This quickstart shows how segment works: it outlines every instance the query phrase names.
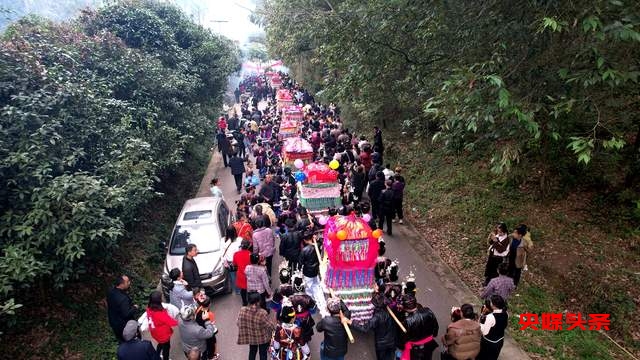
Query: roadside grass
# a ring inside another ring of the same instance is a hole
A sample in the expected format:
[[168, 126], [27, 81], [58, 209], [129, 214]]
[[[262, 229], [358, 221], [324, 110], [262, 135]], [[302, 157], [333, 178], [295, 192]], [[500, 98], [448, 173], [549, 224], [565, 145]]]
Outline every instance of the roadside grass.
[[[639, 352], [640, 345], [632, 334], [639, 328], [635, 320], [640, 314], [631, 289], [638, 289], [638, 271], [637, 238], [623, 236], [629, 231], [613, 218], [620, 232], [603, 232], [601, 228], [608, 217], [598, 218], [590, 213], [589, 197], [571, 193], [561, 194], [555, 199], [543, 201], [536, 197], [535, 191], [498, 179], [480, 162], [474, 162], [469, 156], [452, 156], [419, 143], [394, 138], [390, 133], [387, 137], [390, 144], [385, 152], [386, 162], [403, 167], [407, 182], [405, 206], [417, 227], [434, 228], [441, 238], [428, 239], [432, 245], [445, 259], [456, 258], [452, 266], [463, 278], [478, 280], [467, 284], [474, 290], [480, 291], [487, 248], [486, 237], [496, 222], [505, 221], [511, 230], [519, 223], [525, 223], [531, 227], [535, 248], [529, 260], [530, 271], [525, 273], [517, 297], [512, 296], [510, 303], [511, 311], [510, 332], [529, 354], [537, 359], [629, 359], [627, 355], [597, 331], [519, 331], [517, 313], [560, 313], [567, 309], [575, 313], [611, 313], [612, 327], [608, 333], [629, 350]], [[627, 240], [636, 246], [636, 251], [625, 252], [619, 248]], [[584, 207], [586, 211], [576, 211], [577, 207]], [[606, 207], [599, 212], [607, 213]]]
[[[210, 144], [202, 143], [193, 146], [178, 171], [161, 175], [165, 182], [157, 184], [156, 191], [164, 194], [152, 200], [145, 209], [141, 210], [137, 218], [120, 242], [120, 247], [112, 254], [107, 254], [75, 283], [69, 284], [65, 290], [54, 295], [44, 309], [29, 309], [20, 320], [12, 336], [16, 341], [0, 346], [5, 358], [22, 359], [26, 358], [39, 359], [45, 358], [70, 360], [83, 359], [116, 359], [117, 345], [112, 330], [108, 324], [106, 306], [106, 294], [117, 274], [127, 274], [132, 280], [131, 296], [140, 309], [145, 309], [149, 295], [158, 285], [164, 254], [158, 243], [169, 238], [176, 217], [185, 200], [195, 195], [208, 163]], [[25, 358], [25, 343], [30, 348]]]

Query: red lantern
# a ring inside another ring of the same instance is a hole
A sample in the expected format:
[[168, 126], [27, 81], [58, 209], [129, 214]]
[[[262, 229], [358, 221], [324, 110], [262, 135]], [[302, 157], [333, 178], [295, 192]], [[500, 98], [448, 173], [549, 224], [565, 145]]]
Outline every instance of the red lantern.
[[347, 232], [344, 230], [339, 230], [336, 235], [337, 239], [343, 241], [341, 240], [345, 240], [347, 237]]
[[373, 237], [377, 239], [381, 237], [383, 234], [382, 230], [378, 229], [377, 229], [372, 232]]

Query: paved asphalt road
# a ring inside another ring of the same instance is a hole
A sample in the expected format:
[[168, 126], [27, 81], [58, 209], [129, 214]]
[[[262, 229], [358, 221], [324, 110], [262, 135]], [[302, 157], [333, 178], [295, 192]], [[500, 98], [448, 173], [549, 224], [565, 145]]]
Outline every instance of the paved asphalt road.
[[[393, 236], [385, 236], [387, 247], [387, 256], [392, 259], [398, 259], [400, 266], [400, 278], [404, 279], [411, 269], [416, 275], [417, 296], [420, 303], [431, 308], [437, 316], [440, 327], [439, 337], [443, 334], [450, 321], [449, 315], [452, 306], [459, 306], [461, 301], [460, 280], [448, 270], [443, 276], [443, 266], [437, 255], [427, 262], [418, 256], [407, 239], [420, 237], [410, 225], [394, 224]], [[248, 358], [248, 346], [236, 346], [237, 334], [236, 318], [241, 305], [239, 295], [231, 294], [214, 297], [214, 312], [219, 333], [217, 334], [218, 350], [223, 360], [243, 360]], [[208, 185], [214, 174], [220, 178], [226, 202], [231, 209], [235, 209], [235, 202], [240, 196], [236, 194], [234, 181], [229, 169], [223, 168], [220, 155], [216, 152], [213, 156], [199, 190], [197, 196], [209, 196]], [[346, 359], [363, 360], [375, 359], [373, 335], [354, 332], [355, 344], [350, 344]], [[500, 359], [529, 359], [509, 339], [501, 355]], [[171, 358], [175, 360], [185, 359], [181, 347], [178, 330], [172, 338]], [[319, 360], [319, 345], [323, 338], [323, 334], [315, 334], [310, 344], [312, 357]], [[274, 284], [277, 284], [277, 265], [280, 261], [275, 253], [273, 274]], [[439, 359], [439, 352], [435, 351], [432, 359]], [[474, 299], [466, 290], [466, 299]], [[477, 298], [474, 303], [481, 304]]]

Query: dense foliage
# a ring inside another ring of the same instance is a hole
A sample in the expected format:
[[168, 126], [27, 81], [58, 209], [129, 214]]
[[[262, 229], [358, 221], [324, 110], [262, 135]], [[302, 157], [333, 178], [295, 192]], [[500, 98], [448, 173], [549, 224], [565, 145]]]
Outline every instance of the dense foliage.
[[[538, 180], [541, 190], [547, 191], [558, 183], [572, 185], [576, 179], [587, 177], [613, 187], [637, 185], [640, 175], [639, 154], [640, 124], [638, 103], [640, 66], [640, 6], [637, 1], [608, 0], [590, 1], [468, 1], [464, 2], [395, 0], [267, 0], [257, 20], [266, 26], [269, 49], [290, 64], [297, 77], [316, 90], [324, 89], [323, 96], [351, 107], [359, 116], [387, 126], [403, 126], [415, 130], [416, 136], [439, 141], [454, 153], [481, 155], [496, 174], [517, 174]], [[324, 69], [321, 77], [313, 75], [316, 68]]]
[[193, 23], [179, 10], [171, 5], [145, 1], [122, 1], [95, 11], [86, 11], [74, 22], [61, 24], [37, 18], [26, 18], [10, 26], [4, 34], [0, 46], [0, 304], [0, 315], [13, 313], [22, 290], [33, 285], [61, 287], [68, 280], [87, 270], [86, 265], [104, 258], [116, 246], [127, 225], [134, 221], [140, 208], [156, 195], [154, 185], [169, 171], [178, 167], [194, 142], [202, 143], [211, 132], [211, 116], [219, 108], [229, 74], [239, 69], [239, 53], [234, 44]]

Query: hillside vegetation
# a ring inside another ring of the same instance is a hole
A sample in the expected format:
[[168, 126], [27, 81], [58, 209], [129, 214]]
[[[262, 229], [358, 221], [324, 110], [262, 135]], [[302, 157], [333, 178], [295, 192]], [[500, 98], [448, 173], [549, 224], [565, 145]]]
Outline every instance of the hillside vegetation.
[[[506, 221], [510, 227], [525, 221], [532, 229], [536, 245], [525, 280], [511, 306], [514, 313], [580, 311], [584, 313], [611, 313], [613, 327], [606, 333], [627, 349], [640, 352], [640, 331], [636, 322], [640, 305], [640, 110], [638, 78], [640, 71], [640, 4], [636, 1], [479, 1], [471, 2], [391, 0], [267, 0], [254, 20], [266, 27], [269, 51], [289, 64], [295, 78], [308, 88], [321, 94], [318, 98], [340, 104], [349, 125], [368, 135], [373, 124], [383, 126], [388, 143], [387, 158], [409, 171], [409, 205], [416, 224], [428, 234], [427, 239], [473, 288], [479, 290], [486, 253], [484, 238], [494, 222]], [[532, 356], [544, 359], [628, 358], [615, 344], [597, 332], [513, 332]]]
[[[94, 11], [89, 9], [70, 22], [58, 23], [35, 17], [25, 18], [9, 26], [2, 35], [0, 48], [0, 331], [13, 330], [13, 325], [24, 325], [38, 308], [51, 305], [51, 299], [60, 299], [66, 283], [76, 283], [75, 302], [82, 303], [82, 291], [103, 291], [105, 275], [127, 264], [112, 256], [118, 248], [131, 249], [131, 243], [141, 246], [155, 245], [159, 239], [149, 239], [142, 245], [128, 233], [140, 222], [158, 216], [149, 210], [163, 210], [156, 205], [149, 206], [183, 174], [203, 165], [185, 166], [185, 159], [202, 158], [211, 142], [211, 118], [220, 108], [229, 75], [239, 69], [239, 52], [233, 43], [195, 24], [171, 4], [148, 1], [120, 1]], [[159, 186], [164, 181], [173, 181], [171, 185]], [[175, 208], [167, 210], [174, 216]]]

